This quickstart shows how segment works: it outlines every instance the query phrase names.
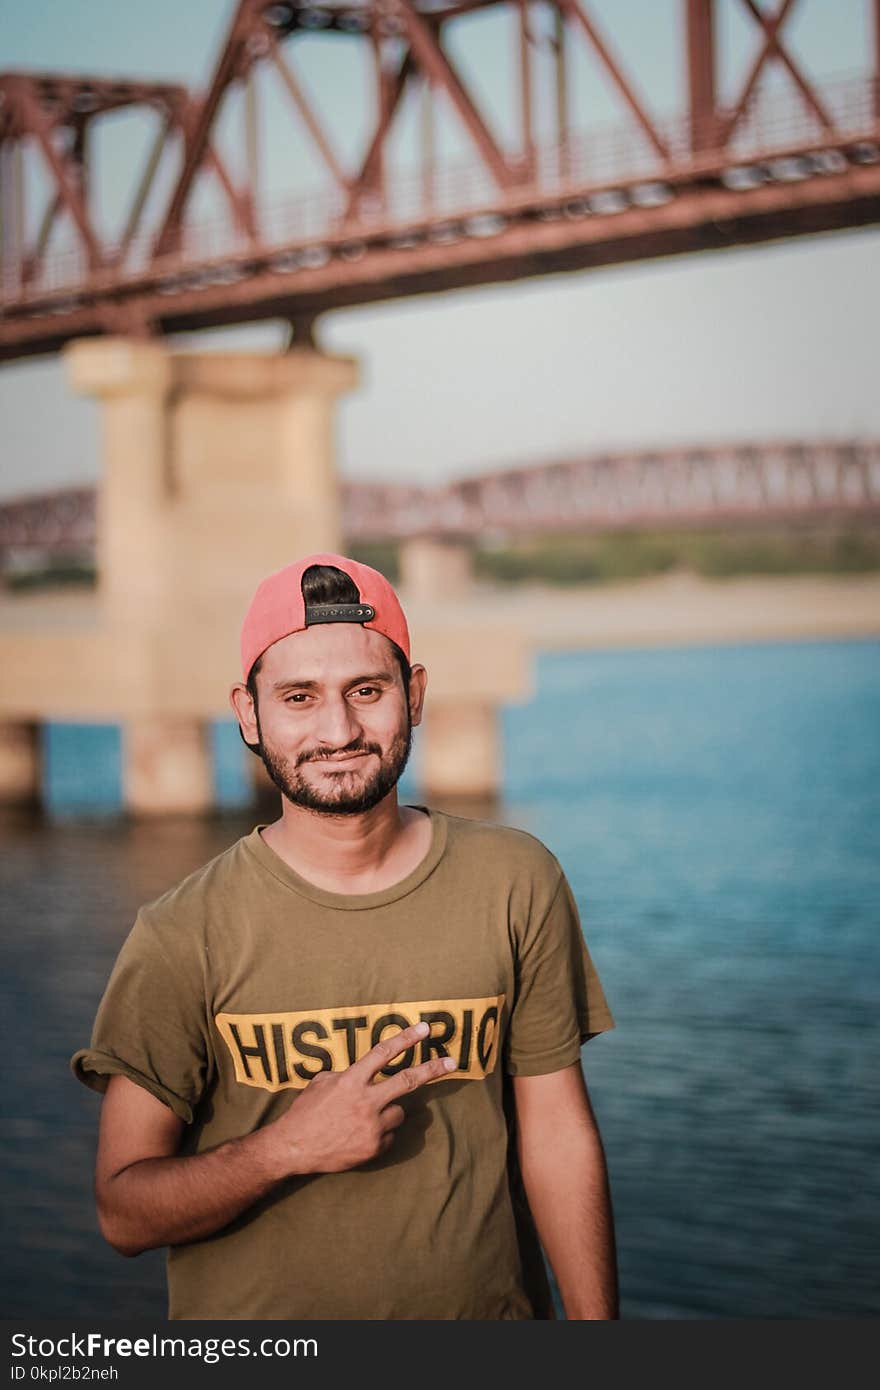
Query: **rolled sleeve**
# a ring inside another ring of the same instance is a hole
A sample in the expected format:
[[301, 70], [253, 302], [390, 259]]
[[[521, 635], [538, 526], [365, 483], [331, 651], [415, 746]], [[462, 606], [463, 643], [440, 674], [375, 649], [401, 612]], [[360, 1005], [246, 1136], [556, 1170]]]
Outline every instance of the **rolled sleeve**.
[[195, 1108], [204, 1093], [211, 1060], [203, 1000], [204, 991], [191, 951], [176, 952], [174, 964], [168, 957], [160, 928], [142, 910], [119, 954], [97, 1012], [89, 1046], [78, 1050], [69, 1061], [75, 1077], [95, 1091], [105, 1092], [110, 1076], [123, 1074], [158, 1098], [186, 1123], [192, 1123]]

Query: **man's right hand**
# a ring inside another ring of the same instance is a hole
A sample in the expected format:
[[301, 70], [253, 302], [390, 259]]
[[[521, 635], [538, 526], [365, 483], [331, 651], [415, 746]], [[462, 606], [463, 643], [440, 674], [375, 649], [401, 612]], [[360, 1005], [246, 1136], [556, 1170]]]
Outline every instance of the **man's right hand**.
[[391, 1147], [396, 1129], [404, 1122], [405, 1110], [396, 1102], [428, 1082], [446, 1076], [457, 1067], [453, 1058], [437, 1057], [402, 1070], [387, 1079], [376, 1080], [380, 1071], [430, 1033], [429, 1024], [422, 1022], [388, 1036], [343, 1072], [319, 1071], [281, 1118], [260, 1130], [267, 1160], [281, 1177], [348, 1170], [375, 1157]]
[[425, 1022], [390, 1036], [342, 1073], [318, 1073], [280, 1119], [202, 1153], [183, 1156], [178, 1153], [184, 1122], [159, 1100], [126, 1076], [111, 1076], [103, 1103], [96, 1170], [96, 1192], [100, 1225], [105, 1238], [122, 1254], [133, 1255], [145, 1249], [202, 1239], [221, 1229], [291, 1175], [348, 1170], [387, 1150], [405, 1113], [397, 1101], [428, 1081], [449, 1074], [452, 1059], [438, 1057], [380, 1080], [377, 1073], [430, 1032]]

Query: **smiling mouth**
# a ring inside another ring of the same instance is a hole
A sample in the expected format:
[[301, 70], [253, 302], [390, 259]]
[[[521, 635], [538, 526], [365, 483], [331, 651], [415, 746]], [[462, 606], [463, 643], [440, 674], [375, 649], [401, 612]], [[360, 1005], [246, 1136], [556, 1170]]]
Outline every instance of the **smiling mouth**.
[[327, 758], [314, 760], [320, 766], [322, 765], [331, 768], [335, 766], [343, 767], [368, 755], [365, 753], [359, 753], [348, 755], [343, 758]]

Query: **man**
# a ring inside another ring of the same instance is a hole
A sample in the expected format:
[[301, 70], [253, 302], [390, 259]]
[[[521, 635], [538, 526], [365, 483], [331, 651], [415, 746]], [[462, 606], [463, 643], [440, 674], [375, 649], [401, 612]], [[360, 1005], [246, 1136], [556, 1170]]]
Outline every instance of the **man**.
[[102, 1233], [123, 1255], [168, 1245], [169, 1318], [529, 1319], [554, 1317], [536, 1231], [552, 1264], [568, 1319], [617, 1318], [615, 1250], [605, 1159], [579, 1062], [581, 1043], [614, 1025], [583, 939], [570, 887], [555, 856], [527, 832], [398, 803], [396, 791], [423, 708], [427, 672], [411, 660], [407, 622], [393, 588], [378, 571], [340, 555], [322, 552], [273, 574], [257, 589], [241, 630], [242, 680], [230, 692], [241, 733], [282, 793], [281, 813], [140, 911], [115, 966], [97, 1016], [90, 1046], [71, 1059], [76, 1076], [103, 1092], [95, 1190]]

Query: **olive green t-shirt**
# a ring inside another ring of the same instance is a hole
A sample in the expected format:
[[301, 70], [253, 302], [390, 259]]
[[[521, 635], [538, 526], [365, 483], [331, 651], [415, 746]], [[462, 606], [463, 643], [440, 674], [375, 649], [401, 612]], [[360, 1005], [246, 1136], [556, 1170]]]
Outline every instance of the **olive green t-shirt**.
[[509, 1076], [550, 1073], [578, 1061], [581, 1043], [614, 1025], [582, 934], [573, 894], [556, 857], [529, 832], [420, 808], [431, 816], [433, 835], [427, 855], [403, 880], [378, 892], [349, 895], [319, 889], [290, 868], [255, 830], [142, 910], [120, 952], [98, 1011], [90, 1044], [70, 1061], [77, 1077], [100, 1092], [114, 1072], [126, 1075], [167, 1104], [186, 1123], [180, 1153], [196, 1155], [279, 1117], [320, 1069], [345, 1069], [387, 1033], [427, 1017], [432, 1035], [389, 1070], [447, 1051], [460, 1069], [404, 1098], [407, 1117], [386, 1154], [347, 1172], [291, 1178], [214, 1236], [168, 1250], [170, 1319], [521, 1319], [553, 1316], [537, 1243], [516, 1166]]

